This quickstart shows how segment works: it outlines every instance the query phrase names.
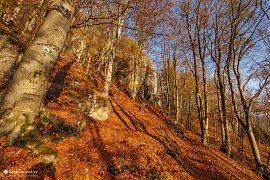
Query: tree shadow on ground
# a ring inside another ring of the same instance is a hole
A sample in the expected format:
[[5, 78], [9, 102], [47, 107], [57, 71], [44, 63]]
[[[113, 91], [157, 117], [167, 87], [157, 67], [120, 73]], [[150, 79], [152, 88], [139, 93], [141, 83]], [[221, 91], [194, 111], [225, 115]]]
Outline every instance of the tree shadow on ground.
[[76, 127], [69, 124], [62, 119], [60, 118], [56, 115], [50, 112], [49, 110], [45, 109], [45, 110], [41, 112], [40, 119], [41, 123], [45, 126], [44, 129], [46, 129], [43, 133], [44, 138], [50, 141], [54, 142], [58, 142], [65, 139], [69, 137], [79, 137], [79, 133], [80, 133], [78, 129], [81, 129], [78, 127]]
[[75, 60], [69, 62], [59, 70], [58, 71], [55, 76], [51, 83], [51, 84], [45, 96], [44, 104], [46, 105], [50, 102], [59, 98], [62, 91], [64, 87], [65, 81], [66, 78], [68, 74], [68, 70], [71, 69], [72, 66], [75, 61]]
[[[157, 131], [158, 130], [153, 129], [154, 132], [155, 130], [155, 134], [149, 132], [144, 124], [140, 119], [136, 117], [136, 115], [131, 112], [124, 107], [119, 104], [118, 102], [114, 101], [115, 105], [112, 105], [113, 108], [115, 113], [121, 121], [128, 129], [133, 129], [133, 128], [138, 131], [143, 133], [148, 136], [154, 139], [161, 144], [164, 148], [167, 154], [173, 158], [178, 164], [182, 165], [182, 160], [181, 162], [182, 155], [181, 148], [180, 150], [179, 146], [175, 140], [169, 136], [165, 129], [163, 127], [162, 129], [164, 133], [164, 135], [160, 134], [162, 133]], [[119, 108], [129, 121], [128, 123], [123, 117], [121, 117], [117, 110], [117, 108]], [[128, 125], [130, 123], [132, 127], [132, 128]]]
[[[100, 131], [97, 125], [97, 122], [96, 122], [92, 119], [86, 116], [89, 120], [89, 124], [90, 122], [93, 127], [93, 129], [91, 132], [92, 142], [93, 144], [97, 149], [98, 150], [103, 162], [106, 164], [107, 168], [109, 168], [109, 170], [111, 166], [111, 171], [110, 174], [112, 179], [114, 179], [114, 176], [120, 173], [119, 170], [114, 163], [112, 159], [111, 153], [106, 149], [105, 144], [102, 138], [101, 137]], [[115, 167], [114, 169], [112, 168]]]
[[[120, 148], [115, 145], [110, 146], [110, 150], [106, 144], [108, 145], [108, 143], [104, 142], [98, 125], [96, 121], [86, 116], [85, 116], [89, 121], [91, 128], [90, 130], [92, 141], [93, 146], [97, 149], [102, 161], [106, 166], [106, 171], [108, 172], [110, 179], [116, 179], [116, 176], [126, 171], [128, 171], [132, 173], [138, 173], [139, 166], [136, 165], [136, 162], [139, 158], [135, 152], [129, 150], [134, 148], [130, 147], [127, 141], [121, 141], [118, 143], [125, 147], [124, 149]], [[128, 164], [125, 162], [117, 162], [116, 159], [127, 159], [125, 158], [130, 158]]]
[[[187, 155], [183, 155], [180, 145], [168, 134], [164, 128], [154, 129], [152, 127], [146, 126], [140, 121], [140, 117], [135, 113], [130, 111], [115, 100], [111, 99], [113, 100], [112, 106], [116, 115], [121, 121], [128, 129], [134, 129], [141, 132], [150, 137], [154, 139], [165, 148], [166, 154], [170, 155], [178, 165], [182, 167], [189, 175], [196, 179], [226, 179], [229, 177], [224, 174], [230, 174], [230, 176], [236, 179], [240, 177], [226, 169], [219, 163], [211, 164], [212, 161], [207, 161], [207, 158], [213, 159], [217, 159], [210, 151], [207, 147], [203, 146], [199, 141], [194, 142], [193, 143], [194, 139], [187, 139], [181, 130], [176, 127], [169, 119], [159, 114], [159, 112], [151, 107], [147, 106], [147, 109], [158, 118], [162, 119], [165, 124], [169, 128], [173, 130], [177, 135], [179, 139], [183, 140], [191, 146], [195, 147], [199, 147], [203, 151], [198, 153], [194, 152], [191, 153], [196, 155], [196, 157], [188, 157], [189, 152]], [[242, 177], [249, 178], [242, 170], [233, 166], [237, 171], [239, 171], [238, 175], [241, 175]], [[127, 117], [125, 118], [121, 117], [119, 110]], [[231, 166], [228, 161], [224, 161], [230, 166]], [[212, 169], [208, 169], [209, 166]], [[184, 149], [187, 151], [189, 149]]]
[[166, 124], [168, 128], [173, 129], [176, 134], [182, 139], [186, 138], [185, 137], [184, 132], [176, 125], [172, 122], [173, 121], [169, 119], [169, 117], [167, 118], [163, 116], [155, 109], [147, 104], [146, 107], [150, 112], [152, 114], [153, 114], [159, 118], [162, 119], [163, 123], [164, 121], [165, 123]]

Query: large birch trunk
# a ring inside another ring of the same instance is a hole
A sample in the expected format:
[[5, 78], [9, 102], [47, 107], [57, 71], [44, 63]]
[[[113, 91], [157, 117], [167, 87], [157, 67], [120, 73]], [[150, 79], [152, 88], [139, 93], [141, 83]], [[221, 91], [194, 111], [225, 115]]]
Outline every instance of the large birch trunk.
[[43, 101], [47, 88], [48, 77], [54, 65], [65, 42], [68, 31], [69, 31], [74, 14], [74, 6], [71, 0], [53, 0], [49, 8], [48, 14], [43, 24], [42, 24], [35, 37], [23, 56], [14, 74], [12, 79], [9, 83], [4, 92], [4, 95], [0, 104], [0, 134], [7, 134], [7, 140], [6, 145], [8, 146], [12, 145], [15, 139], [21, 134], [23, 130], [27, 131], [34, 127], [30, 124], [34, 124], [39, 113], [43, 105]]

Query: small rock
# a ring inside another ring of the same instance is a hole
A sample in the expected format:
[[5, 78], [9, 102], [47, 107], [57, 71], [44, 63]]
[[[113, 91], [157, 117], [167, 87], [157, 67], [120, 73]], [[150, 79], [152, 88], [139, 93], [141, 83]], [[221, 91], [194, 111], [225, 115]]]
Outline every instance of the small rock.
[[163, 175], [153, 171], [152, 171], [148, 173], [147, 172], [146, 179], [149, 180], [163, 180], [168, 179]]
[[121, 169], [114, 165], [109, 165], [106, 169], [111, 175], [115, 176], [119, 174], [120, 172], [121, 174]]
[[134, 172], [138, 171], [139, 167], [136, 165], [131, 165], [127, 167], [129, 168], [128, 169], [130, 173], [134, 173]]

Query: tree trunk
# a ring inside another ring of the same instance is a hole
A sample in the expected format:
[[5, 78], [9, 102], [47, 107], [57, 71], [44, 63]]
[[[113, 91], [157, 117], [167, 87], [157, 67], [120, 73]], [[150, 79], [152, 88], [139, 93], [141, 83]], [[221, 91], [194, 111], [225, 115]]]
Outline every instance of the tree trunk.
[[135, 100], [136, 98], [139, 87], [140, 71], [139, 59], [141, 56], [142, 51], [142, 47], [139, 42], [138, 44], [139, 44], [137, 48], [137, 51], [134, 56], [133, 61], [133, 69], [131, 83], [131, 96], [132, 100]]
[[262, 166], [263, 168], [263, 162], [262, 162], [260, 154], [256, 141], [252, 128], [248, 128], [247, 133], [251, 147], [252, 151], [256, 164], [256, 165], [259, 170]]
[[[163, 98], [167, 101], [165, 103], [169, 113], [170, 114], [171, 109], [170, 104], [170, 100], [171, 96], [170, 92], [171, 92], [170, 86], [169, 75], [169, 59], [168, 55], [169, 57], [167, 50], [168, 46], [167, 48], [167, 40], [164, 38], [163, 46], [164, 50], [162, 51], [164, 51], [162, 55], [162, 60], [163, 66], [165, 70], [164, 70], [166, 81], [166, 98]], [[161, 86], [162, 88], [162, 85]]]
[[[108, 97], [111, 84], [113, 69], [113, 63], [116, 56], [116, 46], [117, 46], [116, 42], [112, 43], [110, 43], [112, 47], [110, 47], [111, 51], [108, 58], [108, 62], [106, 63], [107, 65], [105, 71], [105, 83], [103, 89], [103, 94], [104, 98], [106, 98], [107, 100]], [[112, 31], [112, 36], [114, 36], [114, 34]], [[111, 41], [116, 41], [114, 40], [109, 40]]]
[[208, 104], [207, 93], [207, 89], [206, 72], [206, 66], [204, 58], [201, 58], [203, 73], [203, 93], [204, 105], [203, 103], [204, 108], [203, 125], [203, 129], [204, 131], [203, 136], [204, 134], [203, 139], [203, 144], [206, 146], [208, 146], [208, 123], [209, 125], [208, 116]]
[[217, 118], [215, 118], [214, 123], [214, 139], [216, 142], [217, 138], [217, 122], [218, 122]]
[[203, 145], [208, 146], [208, 140], [209, 142], [208, 137], [208, 120], [207, 118], [203, 124], [202, 140]]
[[[252, 106], [252, 102], [255, 102], [253, 101], [247, 102], [246, 98], [244, 95], [244, 91], [242, 87], [241, 76], [240, 78], [239, 73], [236, 68], [234, 63], [233, 64], [233, 70], [236, 77], [237, 83], [237, 87], [239, 91], [240, 96], [243, 109], [245, 113], [244, 114], [245, 124], [244, 122], [241, 118], [237, 109], [237, 104], [236, 104], [234, 88], [230, 71], [230, 67], [232, 64], [232, 60], [229, 56], [229, 58], [227, 61], [227, 69], [228, 81], [230, 86], [231, 96], [235, 114], [237, 118], [238, 121], [244, 129], [246, 131], [249, 141], [252, 151], [255, 162], [256, 162], [257, 170], [261, 173], [263, 172], [264, 168], [263, 162], [262, 162], [260, 154], [253, 131], [251, 121], [251, 113], [250, 111]], [[234, 61], [237, 59], [234, 56]], [[261, 89], [262, 90], [264, 86], [262, 86]], [[252, 100], [255, 100], [254, 96]]]
[[[204, 131], [207, 127], [207, 129], [209, 128], [204, 125], [206, 119], [204, 118], [203, 113], [203, 107], [207, 106], [207, 104], [205, 104], [203, 105], [200, 88], [199, 66], [199, 64], [197, 56], [198, 56], [196, 48], [197, 45], [195, 41], [196, 37], [195, 38], [196, 34], [195, 32], [192, 37], [191, 23], [189, 18], [189, 13], [187, 10], [186, 15], [186, 22], [189, 40], [191, 47], [193, 62], [194, 74], [193, 72], [195, 82], [196, 106], [198, 117], [200, 123], [200, 127], [202, 134], [202, 135], [201, 139], [203, 144], [206, 144], [207, 142], [205, 138], [207, 137], [207, 133], [204, 132]], [[200, 48], [199, 49], [199, 54], [200, 60], [203, 60], [204, 57], [203, 56]], [[206, 92], [205, 89], [204, 87], [204, 93]], [[199, 47], [201, 46], [200, 45], [197, 46]], [[204, 94], [204, 98], [205, 96], [206, 94]], [[197, 43], [200, 44], [199, 42]]]
[[223, 75], [221, 74], [221, 70], [220, 69], [221, 67], [220, 63], [220, 59], [217, 67], [218, 81], [219, 87], [218, 89], [220, 94], [221, 106], [221, 111], [223, 123], [224, 131], [224, 141], [222, 142], [222, 146], [221, 148], [226, 155], [229, 156], [230, 156], [231, 150], [230, 136], [229, 129], [229, 124], [227, 116], [226, 98], [226, 90], [225, 85], [223, 81]]
[[47, 16], [30, 45], [23, 56], [11, 80], [5, 90], [3, 98], [0, 104], [0, 113], [1, 117], [0, 124], [0, 134], [8, 134], [6, 145], [8, 146], [12, 145], [14, 141], [19, 135], [23, 133], [23, 130], [29, 131], [34, 127], [30, 124], [34, 124], [43, 104], [44, 97], [47, 89], [47, 84], [49, 75], [54, 65], [65, 42], [68, 31], [69, 31], [75, 10], [72, 1], [62, 0], [55, 0], [51, 3]]
[[253, 156], [255, 160], [257, 168], [257, 170], [262, 171], [264, 167], [262, 162], [261, 157], [256, 141], [253, 131], [251, 121], [251, 119], [249, 115], [251, 113], [248, 111], [244, 114], [246, 114], [246, 120], [247, 124], [246, 122], [247, 127], [245, 129], [248, 136], [248, 137], [250, 144], [252, 150]]
[[187, 109], [187, 128], [190, 132], [192, 130], [191, 117], [191, 96], [189, 92], [188, 95], [188, 100], [187, 104], [188, 102]]
[[[123, 8], [119, 8], [118, 6], [118, 15], [117, 13], [118, 17], [119, 15], [116, 27], [116, 31], [115, 33], [113, 32], [112, 34], [113, 40], [112, 40], [113, 42], [110, 55], [108, 64], [106, 68], [107, 68], [105, 72], [105, 82], [103, 92], [103, 96], [106, 98], [108, 98], [110, 88], [112, 79], [113, 65], [114, 60], [116, 57], [116, 52], [122, 32], [123, 25], [126, 18], [127, 11], [130, 0], [126, 0]], [[124, 11], [123, 15], [121, 16], [121, 11]], [[115, 29], [111, 30], [114, 31], [114, 30]]]
[[165, 58], [166, 58], [165, 60], [166, 64], [165, 68], [166, 66], [166, 80], [167, 96], [167, 100], [166, 98], [167, 102], [167, 105], [169, 113], [170, 115], [171, 113], [171, 105], [170, 101], [171, 97], [171, 91], [170, 80], [169, 71], [170, 73], [169, 63], [169, 59], [166, 55]]
[[217, 93], [218, 107], [219, 116], [221, 127], [221, 135], [222, 145], [225, 141], [225, 134], [224, 121], [223, 120], [221, 107], [220, 102], [220, 94], [218, 90]]
[[1, 92], [1, 84], [4, 85], [6, 84], [8, 79], [17, 64], [20, 53], [19, 52], [19, 48], [11, 42], [9, 40], [7, 35], [0, 34], [0, 94]]
[[174, 83], [176, 83], [175, 86], [175, 114], [176, 124], [179, 124], [180, 114], [179, 99], [179, 92], [177, 82]]
[[175, 124], [178, 124], [179, 122], [180, 109], [179, 104], [179, 91], [178, 87], [177, 70], [177, 59], [176, 50], [177, 46], [176, 44], [173, 48], [173, 66], [174, 70], [173, 74], [174, 82], [174, 98], [175, 102], [174, 100], [175, 107], [174, 105], [175, 111]]

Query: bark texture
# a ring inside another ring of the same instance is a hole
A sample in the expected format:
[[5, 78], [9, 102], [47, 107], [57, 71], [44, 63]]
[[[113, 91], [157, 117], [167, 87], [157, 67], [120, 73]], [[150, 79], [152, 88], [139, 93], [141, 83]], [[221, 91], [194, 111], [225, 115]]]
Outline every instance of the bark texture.
[[13, 75], [13, 77], [4, 91], [4, 95], [0, 104], [0, 134], [7, 134], [7, 141], [6, 145], [9, 146], [13, 144], [15, 138], [34, 128], [31, 124], [36, 123], [39, 113], [43, 105], [43, 101], [47, 88], [48, 77], [61, 50], [64, 45], [67, 34], [70, 28], [74, 13], [74, 6], [72, 1], [62, 0], [54, 0], [50, 5], [47, 16], [30, 45], [27, 49]]
[[[10, 41], [7, 35], [1, 34], [0, 35], [0, 86], [6, 84], [7, 81], [19, 59], [19, 54], [20, 56], [19, 50], [20, 49], [11, 42]], [[1, 88], [0, 90], [1, 92]]]

